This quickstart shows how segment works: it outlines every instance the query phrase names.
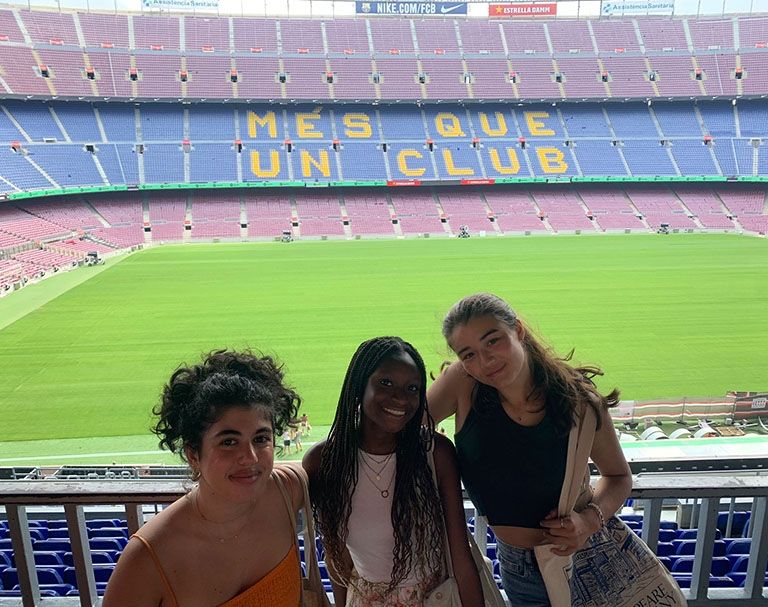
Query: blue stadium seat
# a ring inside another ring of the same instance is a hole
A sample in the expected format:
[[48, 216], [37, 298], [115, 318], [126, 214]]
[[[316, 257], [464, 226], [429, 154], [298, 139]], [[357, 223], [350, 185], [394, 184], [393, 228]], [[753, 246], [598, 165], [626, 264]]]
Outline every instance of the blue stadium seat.
[[39, 566], [60, 566], [64, 565], [62, 558], [60, 553], [51, 551], [41, 552], [35, 551], [34, 556], [35, 564]]
[[125, 521], [118, 519], [94, 519], [86, 521], [86, 526], [88, 530], [92, 529], [108, 527], [126, 527]]
[[727, 558], [722, 556], [713, 557], [712, 561], [711, 574], [720, 577], [727, 575], [731, 568], [730, 562]]
[[735, 585], [732, 579], [726, 576], [710, 576], [709, 581], [709, 588], [726, 587], [731, 587], [735, 586]]
[[671, 542], [659, 542], [657, 545], [656, 555], [661, 556], [668, 556], [676, 554], [676, 546]]
[[61, 528], [49, 528], [48, 533], [48, 539], [60, 539], [69, 540], [69, 530], [65, 527]]
[[[47, 567], [36, 567], [39, 584], [59, 584], [63, 583], [62, 575], [56, 569]], [[0, 573], [0, 577], [4, 588], [12, 588], [19, 583], [18, 572], [16, 568], [11, 567], [4, 570]]]
[[0, 572], [0, 582], [3, 588], [10, 589], [14, 587], [18, 582], [18, 577], [17, 568], [9, 567]]
[[[63, 597], [74, 588], [68, 584], [39, 584], [39, 588], [43, 597], [44, 596], [52, 597], [54, 596], [59, 597]], [[15, 591], [20, 591], [20, 585], [17, 584], [12, 590]]]
[[696, 540], [677, 540], [677, 539], [672, 542], [676, 547], [676, 555], [693, 555], [695, 552]]
[[99, 528], [88, 529], [88, 535], [90, 539], [103, 538], [120, 538], [127, 539], [128, 536], [126, 528], [116, 527], [103, 527]]
[[71, 551], [71, 543], [67, 540], [45, 540], [33, 543], [33, 549], [36, 551], [46, 552], [44, 551], [62, 552]]
[[114, 570], [115, 566], [114, 564], [98, 564], [93, 566], [94, 576], [96, 582], [107, 583], [111, 575]]
[[751, 538], [739, 538], [731, 541], [726, 548], [726, 555], [739, 554], [749, 554], [751, 546]]
[[[749, 512], [743, 511], [735, 511], [732, 518], [731, 537], [741, 537], [744, 531], [746, 524], [749, 519]], [[728, 512], [718, 513], [716, 526], [724, 536], [726, 531], [728, 516]]]
[[324, 561], [318, 561], [318, 565], [320, 576], [322, 580], [330, 580], [330, 578], [326, 565]]
[[660, 529], [668, 529], [677, 530], [678, 528], [678, 523], [675, 521], [660, 521]]
[[[736, 585], [731, 578], [725, 577], [719, 577], [710, 575], [709, 580], [709, 587], [732, 587]], [[674, 573], [673, 576], [675, 580], [681, 588], [690, 588], [692, 578], [692, 574], [688, 573]]]
[[733, 564], [731, 570], [732, 573], [745, 573], [747, 570], [749, 559], [749, 555], [743, 555], [738, 557], [736, 561]]
[[115, 563], [116, 561], [114, 552], [106, 551], [91, 551], [91, 560], [93, 564], [106, 564]]
[[36, 570], [39, 584], [62, 584], [63, 580], [59, 571], [51, 567], [37, 567]]
[[[96, 585], [97, 595], [99, 596], [103, 596], [106, 588], [106, 583], [98, 583], [97, 581]], [[76, 587], [68, 592], [65, 596], [70, 597], [79, 596], [79, 592]]]
[[676, 539], [676, 531], [672, 529], [659, 529], [659, 535], [658, 540], [661, 542], [670, 542]]
[[[733, 580], [734, 584], [738, 587], [742, 587], [745, 585], [746, 577], [746, 573], [731, 573], [727, 576]], [[768, 585], [768, 574], [765, 575], [764, 582], [764, 587]]]
[[[0, 597], [21, 597], [21, 590], [0, 590]], [[41, 589], [40, 593], [42, 597], [56, 597], [60, 596], [56, 591], [49, 589]]]
[[[694, 558], [693, 556], [679, 556], [672, 565], [671, 571], [674, 573], [691, 573], [693, 568]], [[714, 557], [712, 560], [712, 565], [710, 571], [713, 576], [724, 576], [729, 573], [731, 568], [730, 561], [724, 557]]]
[[715, 539], [713, 547], [713, 556], [717, 557], [726, 556], [726, 545], [723, 540]]
[[[696, 539], [698, 530], [696, 529], [679, 529], [677, 532], [677, 539]], [[715, 534], [715, 539], [719, 540], [723, 537], [719, 529], [716, 529]]]
[[124, 538], [101, 538], [97, 539], [93, 539], [89, 540], [89, 545], [92, 550], [104, 550], [121, 552], [127, 544], [127, 540]]

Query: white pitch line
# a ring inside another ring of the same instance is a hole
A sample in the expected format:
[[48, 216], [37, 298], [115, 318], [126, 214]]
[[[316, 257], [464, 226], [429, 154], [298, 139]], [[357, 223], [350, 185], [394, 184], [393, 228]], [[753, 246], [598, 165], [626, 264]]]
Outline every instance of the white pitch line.
[[0, 458], [0, 462], [21, 462], [28, 461], [51, 460], [61, 460], [82, 458], [95, 457], [120, 456], [144, 455], [170, 453], [166, 451], [154, 450], [149, 451], [111, 452], [59, 455], [39, 456], [18, 457], [10, 458]]
[[[81, 458], [106, 457], [148, 455], [170, 454], [170, 451], [158, 450], [147, 450], [145, 451], [133, 451], [111, 452], [90, 453], [59, 455], [32, 456], [5, 458], [0, 458], [0, 463], [17, 462], [37, 462], [43, 460], [69, 460]], [[315, 442], [302, 442], [303, 447], [309, 447], [315, 444]]]

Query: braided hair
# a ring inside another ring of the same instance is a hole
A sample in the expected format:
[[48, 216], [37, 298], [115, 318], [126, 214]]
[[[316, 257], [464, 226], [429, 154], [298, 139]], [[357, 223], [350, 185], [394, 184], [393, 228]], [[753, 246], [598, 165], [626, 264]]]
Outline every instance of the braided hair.
[[[342, 388], [334, 421], [321, 455], [314, 511], [322, 537], [328, 562], [336, 582], [349, 586], [349, 576], [340, 572], [334, 564], [341, 563], [348, 536], [348, 523], [351, 511], [351, 499], [358, 480], [358, 451], [361, 439], [362, 400], [370, 377], [383, 361], [406, 353], [414, 360], [420, 376], [419, 406], [414, 416], [396, 436], [396, 467], [391, 519], [395, 538], [392, 573], [388, 588], [391, 593], [413, 570], [420, 580], [428, 580], [440, 573], [443, 566], [443, 519], [441, 503], [426, 456], [433, 446], [434, 422], [428, 412], [426, 397], [426, 372], [423, 360], [414, 347], [398, 337], [377, 337], [364, 342], [358, 348], [349, 364]], [[422, 428], [423, 418], [427, 425]]]

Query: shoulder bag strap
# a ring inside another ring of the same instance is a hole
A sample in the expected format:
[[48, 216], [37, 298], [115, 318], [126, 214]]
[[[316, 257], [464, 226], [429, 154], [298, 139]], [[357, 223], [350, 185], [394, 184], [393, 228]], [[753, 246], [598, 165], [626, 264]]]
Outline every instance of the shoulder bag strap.
[[427, 459], [431, 472], [440, 505], [440, 509], [443, 514], [443, 522], [442, 527], [445, 563], [446, 567], [446, 572], [449, 577], [454, 577], [454, 573], [450, 551], [450, 546], [448, 538], [444, 512], [442, 505], [442, 500], [440, 494], [434, 458], [434, 442], [432, 448], [427, 453]]

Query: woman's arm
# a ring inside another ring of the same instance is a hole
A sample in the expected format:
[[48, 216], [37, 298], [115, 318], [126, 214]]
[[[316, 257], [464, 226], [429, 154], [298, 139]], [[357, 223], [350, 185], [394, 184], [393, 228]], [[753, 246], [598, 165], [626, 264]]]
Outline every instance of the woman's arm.
[[[601, 474], [591, 501], [596, 505], [607, 519], [619, 510], [629, 495], [632, 487], [632, 474], [619, 443], [608, 409], [601, 408], [601, 427], [595, 434], [591, 454], [591, 458]], [[562, 526], [556, 512], [550, 514], [542, 524], [547, 530], [547, 538], [549, 542], [564, 547], [552, 549], [555, 554], [568, 555], [582, 547], [590, 535], [598, 531], [602, 523], [596, 508], [588, 507], [578, 512], [574, 512], [568, 517], [564, 517]]]
[[146, 548], [142, 545], [140, 540], [134, 538], [129, 541], [120, 558], [109, 580], [102, 603], [102, 607], [158, 607], [162, 600], [162, 586], [155, 566]]
[[484, 603], [480, 578], [472, 556], [469, 544], [458, 470], [458, 464], [455, 449], [449, 439], [436, 434], [434, 456], [439, 492], [443, 509], [450, 553], [453, 564], [454, 576], [458, 584], [462, 607], [482, 607]]
[[466, 372], [459, 361], [455, 361], [440, 374], [427, 390], [427, 398], [429, 411], [436, 424], [456, 413], [459, 406], [460, 394], [469, 392], [474, 381]]
[[[329, 574], [331, 577], [331, 584], [334, 597], [334, 605], [341, 607], [342, 606], [346, 605], [347, 595], [347, 588], [333, 581], [335, 577], [338, 580], [338, 576], [330, 570], [333, 565], [329, 565], [326, 560], [326, 565], [329, 569]], [[342, 562], [340, 565], [342, 575], [343, 575], [348, 579], [352, 569], [352, 561], [348, 551], [345, 546], [342, 556]]]
[[[607, 409], [601, 409], [601, 428], [596, 433], [590, 457], [597, 467], [601, 475], [596, 487], [592, 502], [599, 506], [606, 519], [613, 515], [621, 508], [631, 492], [633, 480], [631, 471], [620, 445], [611, 417]], [[596, 528], [599, 528], [599, 517], [593, 509], [589, 508], [583, 512], [591, 517], [596, 523]]]

